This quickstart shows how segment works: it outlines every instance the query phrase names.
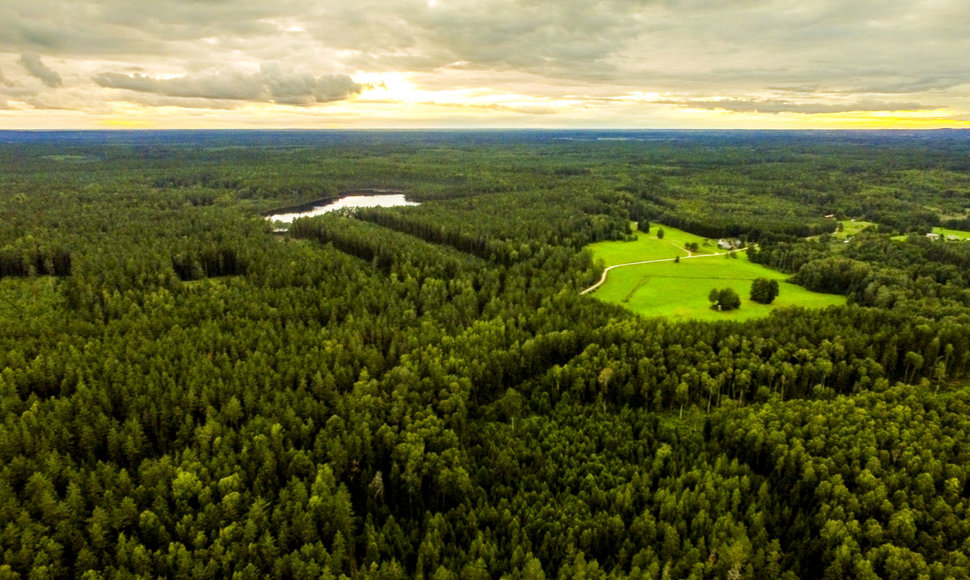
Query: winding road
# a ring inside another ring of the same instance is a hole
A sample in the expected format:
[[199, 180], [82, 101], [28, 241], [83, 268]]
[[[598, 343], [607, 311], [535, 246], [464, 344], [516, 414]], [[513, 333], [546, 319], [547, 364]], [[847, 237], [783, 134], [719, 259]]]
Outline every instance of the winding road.
[[[583, 295], [595, 290], [605, 283], [609, 271], [616, 268], [653, 263], [668, 262], [673, 262], [678, 258], [674, 258], [669, 258], [632, 262], [614, 265], [605, 268], [599, 281], [588, 288], [579, 293]], [[726, 252], [707, 254], [702, 254], [696, 255], [685, 248], [679, 248], [688, 253], [688, 255], [680, 258], [681, 260], [721, 256], [728, 254], [730, 252]], [[746, 251], [747, 247], [734, 251], [739, 252]]]

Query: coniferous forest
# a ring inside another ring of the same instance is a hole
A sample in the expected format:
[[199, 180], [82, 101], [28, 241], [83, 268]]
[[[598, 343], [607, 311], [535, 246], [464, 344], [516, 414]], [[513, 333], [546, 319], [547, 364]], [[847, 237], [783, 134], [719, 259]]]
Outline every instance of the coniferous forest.
[[[0, 133], [0, 578], [621, 578], [968, 578], [970, 571], [970, 242], [925, 236], [935, 226], [970, 231], [970, 136], [965, 133], [603, 132], [403, 132], [244, 132]], [[680, 322], [643, 317], [579, 293], [603, 273], [584, 246], [597, 241], [631, 239], [631, 225], [676, 227], [707, 238], [736, 237], [747, 243], [749, 259], [783, 272], [808, 289], [848, 296], [848, 306], [822, 309], [785, 308], [749, 322]], [[365, 189], [398, 189], [419, 206], [364, 209], [300, 219], [282, 233], [263, 217], [272, 211]], [[872, 223], [847, 236], [843, 224]]]

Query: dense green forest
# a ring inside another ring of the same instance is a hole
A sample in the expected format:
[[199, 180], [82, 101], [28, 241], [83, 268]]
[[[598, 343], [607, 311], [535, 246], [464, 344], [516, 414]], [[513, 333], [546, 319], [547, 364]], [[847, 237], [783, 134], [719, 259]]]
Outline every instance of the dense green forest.
[[[931, 227], [970, 224], [970, 135], [963, 133], [482, 132], [262, 132], [0, 133], [0, 578], [236, 577], [331, 578], [968, 578], [970, 565], [970, 243], [926, 238]], [[737, 236], [748, 243], [750, 259], [787, 273], [808, 289], [848, 295], [849, 306], [814, 310], [787, 308], [750, 322], [682, 322], [643, 318], [580, 293], [603, 272], [583, 247], [595, 241], [630, 239], [632, 222], [674, 226], [705, 237]], [[400, 189], [420, 206], [366, 209], [300, 219], [282, 234], [263, 216], [276, 209], [366, 188]], [[832, 234], [851, 218], [878, 224], [845, 240]]]

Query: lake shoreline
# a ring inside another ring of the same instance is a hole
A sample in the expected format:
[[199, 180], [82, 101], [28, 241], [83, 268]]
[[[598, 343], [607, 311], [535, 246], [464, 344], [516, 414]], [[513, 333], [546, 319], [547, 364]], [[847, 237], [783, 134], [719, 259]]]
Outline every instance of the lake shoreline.
[[403, 190], [390, 189], [365, 188], [345, 191], [332, 195], [322, 197], [312, 201], [261, 212], [262, 216], [267, 217], [275, 215], [307, 212], [319, 206], [329, 204], [345, 197], [355, 196], [388, 195], [403, 194]]

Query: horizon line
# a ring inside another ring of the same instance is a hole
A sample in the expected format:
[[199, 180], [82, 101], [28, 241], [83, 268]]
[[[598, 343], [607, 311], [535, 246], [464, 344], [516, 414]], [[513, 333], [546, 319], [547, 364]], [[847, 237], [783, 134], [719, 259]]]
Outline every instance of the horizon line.
[[185, 132], [375, 132], [455, 132], [460, 131], [471, 132], [518, 131], [541, 132], [698, 132], [712, 132], [727, 133], [731, 132], [812, 133], [822, 133], [931, 132], [969, 132], [970, 128], [960, 127], [892, 128], [888, 127], [878, 128], [702, 128], [694, 127], [674, 128], [668, 127], [664, 128], [570, 127], [436, 127], [371, 127], [349, 128], [277, 127], [243, 128], [143, 128], [129, 127], [107, 128], [48, 128], [0, 129], [0, 134], [7, 133], [112, 133]]

